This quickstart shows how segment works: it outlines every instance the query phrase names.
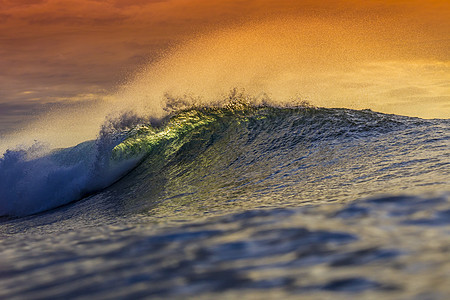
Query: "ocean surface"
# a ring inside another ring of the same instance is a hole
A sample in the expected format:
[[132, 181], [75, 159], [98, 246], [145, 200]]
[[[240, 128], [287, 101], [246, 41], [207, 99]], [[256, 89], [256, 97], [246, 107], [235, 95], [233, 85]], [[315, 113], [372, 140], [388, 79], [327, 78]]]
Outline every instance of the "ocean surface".
[[174, 112], [163, 120], [148, 122], [129, 114], [104, 126], [97, 140], [84, 142], [72, 148], [45, 150], [39, 143], [28, 149], [7, 150], [0, 161], [0, 299], [133, 299], [146, 298], [159, 299], [349, 299], [448, 299], [450, 292], [450, 119], [428, 120], [374, 112], [335, 108], [254, 106], [236, 101], [220, 107], [194, 107]]

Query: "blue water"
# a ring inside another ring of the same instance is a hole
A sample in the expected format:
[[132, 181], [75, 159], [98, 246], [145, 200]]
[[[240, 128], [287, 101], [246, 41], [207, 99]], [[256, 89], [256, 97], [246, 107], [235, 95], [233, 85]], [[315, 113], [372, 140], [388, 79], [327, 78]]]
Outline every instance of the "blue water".
[[135, 119], [131, 122], [118, 122], [103, 130], [96, 141], [89, 141], [72, 148], [43, 151], [38, 145], [31, 149], [8, 151], [0, 161], [0, 298], [9, 299], [80, 298], [190, 298], [201, 299], [242, 297], [251, 299], [320, 298], [447, 299], [450, 292], [450, 120], [428, 120], [356, 110], [315, 108], [307, 106], [284, 108], [233, 103], [221, 108], [199, 107], [177, 112], [157, 124]]

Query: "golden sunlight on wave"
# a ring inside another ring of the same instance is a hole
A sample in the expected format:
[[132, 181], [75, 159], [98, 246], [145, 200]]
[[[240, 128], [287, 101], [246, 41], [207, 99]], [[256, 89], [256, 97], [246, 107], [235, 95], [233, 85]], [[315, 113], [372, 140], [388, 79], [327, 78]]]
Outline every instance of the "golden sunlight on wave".
[[442, 43], [435, 40], [420, 43], [428, 38], [419, 32], [409, 33], [407, 27], [398, 27], [389, 20], [380, 19], [375, 21], [314, 18], [282, 18], [275, 20], [250, 22], [244, 25], [203, 34], [169, 51], [158, 62], [148, 65], [121, 87], [119, 92], [109, 96], [102, 96], [103, 100], [77, 106], [70, 110], [58, 109], [48, 113], [16, 135], [9, 145], [31, 140], [50, 141], [51, 147], [66, 147], [95, 137], [106, 116], [130, 110], [144, 116], [160, 117], [164, 115], [165, 93], [180, 97], [186, 94], [198, 96], [205, 105], [221, 99], [233, 88], [244, 88], [251, 96], [268, 95], [274, 105], [290, 102], [294, 99], [306, 100], [314, 105], [324, 107], [339, 107], [357, 109], [370, 109], [381, 112], [426, 118], [450, 118], [450, 61], [447, 53], [439, 47]]

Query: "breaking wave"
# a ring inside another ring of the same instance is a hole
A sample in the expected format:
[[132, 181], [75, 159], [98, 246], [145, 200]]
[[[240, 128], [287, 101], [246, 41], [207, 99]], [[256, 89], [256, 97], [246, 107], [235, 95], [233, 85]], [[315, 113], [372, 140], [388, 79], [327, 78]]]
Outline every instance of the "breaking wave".
[[[154, 174], [167, 172], [167, 166], [174, 166], [185, 173], [187, 163], [191, 168], [189, 177], [184, 176], [182, 185], [212, 174], [216, 181], [207, 188], [217, 196], [230, 190], [228, 186], [254, 193], [270, 192], [272, 198], [282, 190], [284, 196], [302, 194], [304, 199], [325, 197], [336, 199], [346, 194], [346, 185], [364, 186], [362, 197], [378, 193], [396, 193], [407, 187], [411, 191], [420, 186], [408, 186], [408, 183], [421, 181], [420, 188], [426, 187], [428, 180], [434, 189], [440, 185], [445, 191], [449, 164], [435, 162], [433, 157], [411, 157], [420, 148], [428, 147], [431, 142], [440, 143], [434, 152], [435, 156], [446, 155], [443, 146], [449, 137], [442, 132], [449, 125], [447, 120], [426, 120], [378, 113], [368, 110], [333, 109], [312, 107], [304, 103], [296, 106], [274, 107], [261, 102], [257, 104], [251, 102], [249, 98], [234, 91], [229, 98], [220, 105], [202, 106], [190, 106], [181, 99], [173, 99], [166, 104], [169, 116], [160, 120], [143, 119], [132, 113], [125, 113], [119, 118], [109, 120], [102, 128], [97, 139], [85, 142], [70, 148], [49, 150], [37, 143], [26, 150], [8, 150], [0, 160], [0, 216], [23, 216], [48, 210], [80, 199], [110, 186], [138, 166], [139, 172], [149, 174], [144, 180], [131, 174], [125, 179], [136, 187], [149, 184]], [[375, 168], [377, 176], [390, 176], [390, 181], [403, 181], [401, 185], [389, 189], [372, 174]], [[410, 174], [402, 168], [402, 172], [396, 173], [396, 165], [422, 165], [418, 174]], [[181, 187], [171, 191], [174, 195], [186, 193]], [[379, 162], [393, 156], [384, 167]], [[383, 175], [379, 170], [389, 171], [389, 175]], [[432, 136], [441, 133], [439, 137]]]

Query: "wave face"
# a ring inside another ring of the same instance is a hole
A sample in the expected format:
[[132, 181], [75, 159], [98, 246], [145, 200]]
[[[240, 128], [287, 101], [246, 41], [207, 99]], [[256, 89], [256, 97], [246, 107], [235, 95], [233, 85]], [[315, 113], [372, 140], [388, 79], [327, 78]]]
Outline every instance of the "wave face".
[[[375, 113], [371, 111], [357, 111], [342, 109], [247, 107], [234, 108], [189, 110], [178, 114], [161, 130], [143, 127], [114, 148], [112, 156], [118, 161], [145, 154], [146, 158], [139, 167], [119, 184], [118, 190], [123, 190], [122, 185], [130, 186], [138, 199], [159, 190], [164, 190], [162, 198], [191, 203], [195, 211], [207, 203], [207, 210], [211, 209], [208, 199], [215, 198], [214, 207], [230, 202], [251, 202], [253, 207], [255, 200], [262, 205], [294, 204], [323, 201], [341, 201], [381, 194], [424, 193], [448, 188], [448, 135], [444, 134], [448, 128], [448, 121], [430, 121]], [[149, 181], [142, 178], [156, 178], [156, 185]], [[222, 209], [228, 211], [226, 204]], [[164, 187], [159, 186], [164, 181]]]
[[[75, 147], [40, 154], [40, 150], [8, 151], [0, 161], [1, 215], [11, 217], [29, 215], [83, 199], [55, 210], [23, 218], [3, 218], [1, 222], [3, 273], [19, 281], [28, 278], [28, 288], [14, 288], [0, 277], [2, 296], [31, 297], [36, 290], [41, 297], [87, 296], [89, 291], [105, 297], [137, 297], [141, 296], [182, 297], [201, 295], [205, 297], [232, 297], [236, 293], [256, 297], [295, 297], [301, 294], [359, 293], [393, 298], [431, 293], [437, 297], [448, 292], [449, 276], [445, 275], [447, 240], [439, 237], [448, 234], [450, 201], [450, 120], [426, 120], [378, 113], [368, 110], [330, 109], [326, 108], [253, 106], [236, 101], [220, 107], [198, 107], [181, 110], [154, 126], [141, 120], [126, 118], [113, 130], [105, 130], [96, 141], [85, 142]], [[34, 251], [23, 249], [12, 255], [6, 248], [18, 249], [26, 241], [34, 245]], [[93, 280], [100, 275], [103, 285], [92, 285]], [[434, 282], [433, 271], [443, 276], [439, 282]], [[62, 267], [70, 272], [55, 279]], [[425, 282], [420, 288], [413, 284], [417, 281]], [[434, 257], [433, 264], [426, 267], [430, 257]], [[106, 255], [108, 260], [94, 261]], [[49, 251], [48, 243], [55, 243]], [[23, 268], [16, 267], [19, 260]]]

